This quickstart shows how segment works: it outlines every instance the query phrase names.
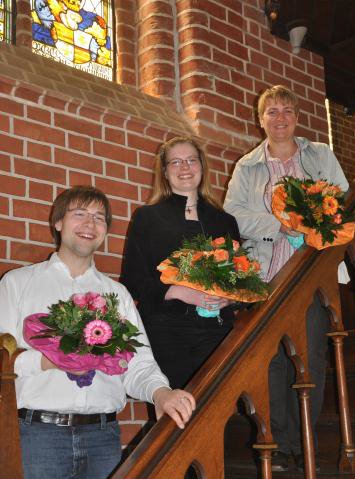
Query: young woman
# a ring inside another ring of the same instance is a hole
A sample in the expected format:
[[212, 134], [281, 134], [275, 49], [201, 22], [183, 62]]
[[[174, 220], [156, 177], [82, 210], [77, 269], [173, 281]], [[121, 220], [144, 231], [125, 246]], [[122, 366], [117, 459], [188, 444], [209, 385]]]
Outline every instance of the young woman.
[[[175, 137], [162, 145], [156, 158], [155, 182], [152, 196], [148, 205], [138, 208], [132, 220], [128, 234], [121, 280], [135, 299], [149, 337], [154, 355], [162, 370], [167, 376], [172, 387], [185, 385], [231, 329], [234, 313], [229, 300], [216, 296], [207, 295], [187, 287], [162, 284], [157, 266], [173, 252], [181, 247], [184, 238], [188, 239], [200, 234], [214, 238], [229, 234], [233, 239], [240, 241], [236, 218], [224, 212], [212, 195], [207, 161], [202, 150], [193, 139], [183, 137]], [[196, 306], [212, 309], [220, 309], [222, 322], [216, 318], [203, 318], [196, 313]]]

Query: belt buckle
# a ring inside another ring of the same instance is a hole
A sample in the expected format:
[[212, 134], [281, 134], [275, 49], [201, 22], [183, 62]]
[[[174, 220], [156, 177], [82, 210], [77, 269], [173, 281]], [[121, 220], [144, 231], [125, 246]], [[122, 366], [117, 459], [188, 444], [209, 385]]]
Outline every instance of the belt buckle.
[[66, 416], [68, 416], [68, 419], [65, 424], [61, 423], [61, 419], [59, 414], [57, 425], [57, 426], [62, 427], [71, 427], [73, 424], [73, 418], [74, 414], [72, 413], [70, 413]]

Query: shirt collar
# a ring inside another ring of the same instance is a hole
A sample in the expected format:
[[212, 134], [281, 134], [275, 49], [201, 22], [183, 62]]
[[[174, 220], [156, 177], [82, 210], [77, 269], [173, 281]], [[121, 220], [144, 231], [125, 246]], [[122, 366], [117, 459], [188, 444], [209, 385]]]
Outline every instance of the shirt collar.
[[[48, 269], [52, 268], [61, 269], [61, 270], [66, 272], [67, 275], [71, 277], [71, 275], [70, 271], [68, 267], [59, 257], [57, 252], [53, 252], [49, 260], [48, 259], [47, 267]], [[97, 269], [96, 268], [94, 260], [92, 260], [91, 264], [87, 270], [81, 275], [76, 278], [77, 279], [81, 277], [83, 277], [91, 273], [92, 273], [99, 278], [99, 273]]]

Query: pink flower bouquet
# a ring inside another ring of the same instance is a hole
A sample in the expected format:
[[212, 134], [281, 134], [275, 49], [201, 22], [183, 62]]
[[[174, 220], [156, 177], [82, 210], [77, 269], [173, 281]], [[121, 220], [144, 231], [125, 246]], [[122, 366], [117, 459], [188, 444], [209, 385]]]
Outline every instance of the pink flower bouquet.
[[120, 317], [118, 310], [118, 298], [114, 293], [99, 295], [101, 294], [89, 292], [85, 294], [75, 294], [67, 301], [61, 301], [49, 307], [49, 314], [39, 313], [33, 314], [27, 317], [24, 322], [24, 338], [29, 345], [41, 352], [61, 370], [75, 372], [89, 371], [90, 375], [76, 375], [68, 373], [69, 378], [76, 381], [80, 387], [91, 384], [95, 369], [110, 375], [122, 374], [127, 370], [128, 364], [136, 351], [136, 347], [143, 346], [135, 339], [139, 334], [138, 328], [128, 321]]

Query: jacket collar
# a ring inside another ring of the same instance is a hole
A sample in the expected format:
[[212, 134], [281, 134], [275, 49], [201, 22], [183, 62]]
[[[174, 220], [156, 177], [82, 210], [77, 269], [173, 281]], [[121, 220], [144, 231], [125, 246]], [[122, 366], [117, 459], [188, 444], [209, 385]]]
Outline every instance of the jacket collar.
[[[264, 152], [266, 141], [267, 140], [263, 140], [260, 144], [249, 153], [244, 156], [238, 162], [242, 166], [253, 166], [259, 164], [265, 164], [266, 160]], [[301, 151], [305, 150], [307, 148], [313, 149], [312, 143], [306, 138], [302, 137], [294, 137], [295, 141]]]

